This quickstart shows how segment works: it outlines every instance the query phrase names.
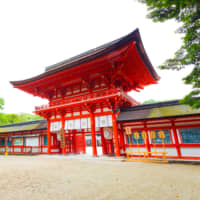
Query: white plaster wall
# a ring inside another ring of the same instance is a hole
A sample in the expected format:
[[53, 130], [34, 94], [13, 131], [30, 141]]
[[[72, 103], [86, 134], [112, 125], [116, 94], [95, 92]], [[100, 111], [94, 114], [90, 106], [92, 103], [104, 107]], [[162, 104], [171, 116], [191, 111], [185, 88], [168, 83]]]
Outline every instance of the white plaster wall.
[[14, 152], [21, 152], [21, 148], [14, 148]]
[[194, 157], [200, 157], [200, 148], [182, 148], [184, 147], [180, 148], [181, 152], [181, 155], [184, 156], [191, 157], [189, 156]]
[[39, 138], [37, 137], [33, 137], [35, 138], [26, 138], [26, 146], [39, 146]]
[[46, 153], [47, 152], [47, 148], [42, 148], [42, 151]]
[[5, 151], [5, 148], [0, 148], [0, 151]]
[[34, 153], [38, 153], [39, 151], [39, 149], [37, 148], [32, 148], [32, 152]]
[[53, 153], [58, 152], [59, 152], [59, 149], [51, 149], [51, 152], [55, 152]]
[[[92, 156], [93, 154], [92, 147], [86, 147], [86, 154]], [[97, 155], [100, 156], [102, 155], [102, 147], [97, 147]]]

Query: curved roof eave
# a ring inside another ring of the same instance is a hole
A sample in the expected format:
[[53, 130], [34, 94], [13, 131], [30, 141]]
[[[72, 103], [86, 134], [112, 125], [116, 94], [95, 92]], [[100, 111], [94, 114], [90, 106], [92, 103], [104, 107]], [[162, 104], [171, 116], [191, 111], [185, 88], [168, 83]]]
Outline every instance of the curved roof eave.
[[76, 56], [63, 61], [45, 68], [45, 72], [41, 74], [31, 78], [23, 80], [17, 81], [10, 81], [10, 83], [14, 86], [26, 84], [46, 77], [65, 70], [76, 66], [93, 60], [100, 57], [112, 52], [120, 48], [133, 41], [136, 42], [136, 46], [139, 53], [142, 59], [148, 70], [151, 74], [155, 81], [157, 81], [160, 79], [153, 67], [147, 55], [141, 40], [140, 34], [138, 29], [137, 29], [127, 35], [115, 40], [98, 47], [91, 50], [85, 52]]

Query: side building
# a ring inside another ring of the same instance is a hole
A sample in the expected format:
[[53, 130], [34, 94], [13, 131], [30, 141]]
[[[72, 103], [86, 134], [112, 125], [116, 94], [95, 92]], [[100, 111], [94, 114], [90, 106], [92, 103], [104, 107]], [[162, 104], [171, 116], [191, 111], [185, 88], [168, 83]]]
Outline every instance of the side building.
[[[145, 152], [153, 152], [157, 151], [157, 154], [153, 153], [149, 157], [160, 157], [163, 155], [158, 153], [163, 151], [163, 144], [161, 139], [159, 136], [159, 131], [163, 131], [165, 133], [165, 137], [163, 140], [167, 158], [190, 159], [200, 159], [200, 110], [196, 109], [192, 110], [188, 105], [182, 105], [177, 101], [170, 101], [166, 102], [150, 104], [121, 108], [120, 113], [117, 118], [118, 135], [120, 154], [125, 156], [127, 152], [132, 156], [136, 157], [145, 155], [141, 153], [139, 155], [136, 151]], [[9, 154], [47, 154], [47, 121], [45, 120], [39, 120], [8, 125], [0, 126], [0, 153], [5, 153], [7, 150]], [[77, 131], [77, 135], [72, 135], [66, 132], [64, 137], [65, 143], [64, 147], [66, 154], [72, 153], [92, 155], [92, 140], [88, 133], [91, 129], [84, 129], [84, 134], [80, 134], [81, 130]], [[114, 137], [108, 128], [101, 128], [96, 128], [96, 137], [97, 155], [114, 155]], [[57, 154], [62, 153], [61, 144], [57, 132], [51, 133], [51, 154]], [[144, 132], [148, 135], [146, 139], [142, 138], [142, 132]], [[137, 140], [134, 136], [135, 133], [139, 133], [139, 137]], [[131, 131], [128, 135], [125, 129], [130, 128]], [[155, 132], [155, 138], [152, 138], [152, 131]]]

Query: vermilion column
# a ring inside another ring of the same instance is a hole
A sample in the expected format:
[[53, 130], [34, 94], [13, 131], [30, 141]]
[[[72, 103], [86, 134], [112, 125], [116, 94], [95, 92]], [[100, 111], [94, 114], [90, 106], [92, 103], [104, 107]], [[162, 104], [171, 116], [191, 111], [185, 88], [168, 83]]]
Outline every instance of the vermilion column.
[[113, 128], [114, 142], [114, 148], [115, 154], [116, 156], [120, 156], [120, 151], [119, 144], [118, 135], [117, 120], [116, 115], [114, 112], [112, 115], [112, 122]]
[[[62, 123], [61, 121], [62, 125], [62, 127], [65, 131], [65, 121], [63, 116], [62, 118]], [[66, 154], [66, 148], [64, 148], [66, 147], [62, 148], [62, 154]], [[64, 135], [64, 141], [65, 139], [65, 133]], [[64, 143], [65, 145], [65, 140]]]
[[[146, 136], [147, 136], [145, 141], [147, 150], [149, 152], [151, 152], [151, 150], [150, 146], [148, 133], [146, 129], [144, 130], [146, 134]], [[148, 156], [151, 157], [151, 153], [148, 153]]]
[[102, 154], [105, 155], [106, 153], [105, 139], [104, 137], [103, 128], [99, 129], [101, 130], [101, 136], [102, 150]]
[[97, 153], [96, 140], [95, 125], [95, 120], [93, 112], [92, 114], [90, 114], [91, 127], [91, 131], [92, 143], [93, 152], [93, 156], [97, 156]]
[[51, 152], [51, 139], [50, 126], [50, 121], [51, 120], [47, 119], [48, 120], [47, 125], [47, 145], [48, 151], [47, 151], [49, 155]]
[[69, 130], [68, 129], [69, 139], [69, 145], [68, 143], [69, 147], [68, 145], [69, 151], [71, 154], [72, 152], [72, 139], [71, 132], [73, 131]]
[[83, 144], [84, 146], [83, 151], [84, 155], [86, 153], [86, 149], [85, 136], [85, 132], [83, 128], [82, 130]]
[[179, 145], [179, 143], [176, 130], [173, 123], [171, 124], [173, 125], [172, 128], [173, 134], [175, 142], [177, 153], [179, 159], [181, 157], [181, 153]]
[[72, 130], [72, 137], [71, 135], [72, 139], [72, 153], [76, 153], [76, 137], [75, 139], [76, 135], [76, 130]]
[[124, 138], [123, 129], [119, 132], [120, 138], [120, 143], [121, 147], [125, 153], [125, 145]]

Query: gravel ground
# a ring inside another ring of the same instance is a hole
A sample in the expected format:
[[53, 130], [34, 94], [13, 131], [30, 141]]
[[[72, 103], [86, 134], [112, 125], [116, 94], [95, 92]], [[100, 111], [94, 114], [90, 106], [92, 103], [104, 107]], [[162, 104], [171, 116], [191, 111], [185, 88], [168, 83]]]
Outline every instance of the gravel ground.
[[127, 199], [142, 200], [163, 200], [167, 199], [172, 200], [176, 199], [185, 200], [200, 200], [200, 165], [167, 164], [155, 163], [129, 162], [122, 162], [119, 160], [93, 159], [85, 157], [49, 156], [0, 156], [0, 200], [71, 200], [69, 199], [78, 200], [123, 200]]

